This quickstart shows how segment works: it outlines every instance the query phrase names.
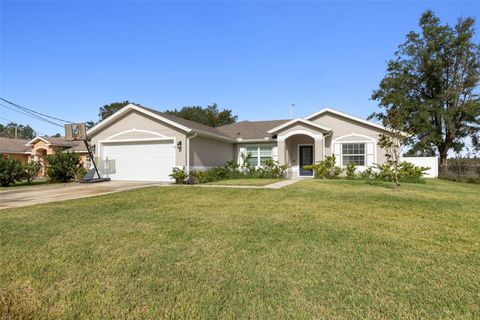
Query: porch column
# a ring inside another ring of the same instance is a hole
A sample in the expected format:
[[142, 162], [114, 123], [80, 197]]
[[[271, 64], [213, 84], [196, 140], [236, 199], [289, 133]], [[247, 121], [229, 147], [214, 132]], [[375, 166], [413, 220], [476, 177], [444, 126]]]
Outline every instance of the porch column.
[[324, 153], [323, 146], [323, 135], [319, 135], [319, 137], [315, 137], [314, 142], [314, 159], [315, 163], [319, 162], [323, 160], [323, 151]]
[[278, 138], [277, 143], [278, 161], [280, 165], [282, 165], [286, 163], [286, 144], [284, 139], [279, 139]]

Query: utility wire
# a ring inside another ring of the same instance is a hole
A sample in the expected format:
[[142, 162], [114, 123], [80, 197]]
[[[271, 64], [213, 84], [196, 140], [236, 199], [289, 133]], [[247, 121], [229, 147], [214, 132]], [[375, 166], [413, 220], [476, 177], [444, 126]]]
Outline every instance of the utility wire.
[[8, 100], [4, 99], [5, 98], [0, 97], [0, 101], [1, 100], [13, 106], [21, 109], [28, 112], [38, 114], [38, 115], [52, 119], [66, 123], [69, 123], [74, 124], [74, 122], [62, 119], [44, 114], [34, 110], [28, 108], [17, 104]]
[[33, 113], [26, 111], [22, 111], [18, 109], [15, 109], [11, 107], [4, 104], [0, 103], [0, 106], [4, 107], [11, 110], [30, 117], [34, 118], [38, 120], [43, 121], [56, 126], [64, 128], [63, 127], [63, 126], [57, 123], [39, 116]]
[[62, 126], [57, 123], [51, 120], [41, 117], [41, 116], [27, 110], [25, 110], [18, 108], [12, 108], [12, 104], [8, 106], [2, 103], [0, 103], [0, 105], [9, 109], [17, 112], [27, 116], [35, 118], [35, 119], [50, 123], [58, 126]]

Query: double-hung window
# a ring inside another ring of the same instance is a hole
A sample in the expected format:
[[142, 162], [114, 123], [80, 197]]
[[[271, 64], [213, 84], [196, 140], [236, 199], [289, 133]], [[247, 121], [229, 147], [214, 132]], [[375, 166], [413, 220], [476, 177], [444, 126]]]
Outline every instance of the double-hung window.
[[354, 163], [358, 166], [364, 166], [366, 161], [366, 144], [364, 143], [346, 143], [342, 144], [342, 159], [343, 165], [346, 165], [350, 163]]
[[263, 166], [266, 160], [270, 160], [273, 158], [272, 155], [272, 146], [247, 146], [246, 148], [246, 152], [248, 156], [247, 161], [250, 164], [254, 166]]

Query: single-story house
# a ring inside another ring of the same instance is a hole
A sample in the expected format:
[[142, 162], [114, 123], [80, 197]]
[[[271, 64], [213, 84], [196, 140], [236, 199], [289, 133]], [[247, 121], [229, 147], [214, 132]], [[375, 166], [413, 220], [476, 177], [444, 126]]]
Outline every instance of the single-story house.
[[329, 108], [323, 109], [306, 117], [289, 120], [245, 121], [214, 128], [144, 107], [128, 105], [90, 129], [88, 133], [102, 174], [108, 176], [113, 180], [171, 181], [169, 175], [174, 167], [201, 170], [223, 165], [230, 160], [242, 161], [241, 154], [250, 154], [249, 163], [259, 167], [267, 158], [289, 165], [288, 177], [311, 177], [312, 172], [304, 170], [302, 166], [323, 160], [327, 155], [335, 155], [338, 166], [343, 166], [354, 161], [360, 169], [385, 161], [384, 153], [377, 145], [380, 133], [389, 133], [382, 125]]
[[30, 157], [30, 148], [25, 145], [29, 140], [19, 139], [14, 139], [10, 138], [0, 137], [0, 155], [4, 158], [9, 157], [14, 158], [23, 162], [27, 162]]
[[86, 168], [90, 168], [90, 161], [87, 149], [84, 143], [80, 141], [76, 142], [66, 141], [64, 137], [56, 137], [38, 136], [31, 140], [4, 138], [0, 138], [0, 154], [4, 157], [12, 157], [25, 162], [34, 160], [42, 162], [42, 169], [39, 176], [44, 176], [48, 165], [47, 156], [62, 151], [73, 152], [78, 153], [82, 162]]

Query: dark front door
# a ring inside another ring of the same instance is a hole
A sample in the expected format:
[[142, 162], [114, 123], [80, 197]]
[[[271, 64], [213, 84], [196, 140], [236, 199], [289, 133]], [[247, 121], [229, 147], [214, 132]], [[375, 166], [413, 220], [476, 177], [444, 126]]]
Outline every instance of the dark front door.
[[302, 176], [312, 176], [313, 174], [312, 170], [305, 170], [302, 166], [313, 164], [313, 146], [300, 146], [299, 149], [299, 167], [300, 165], [299, 171], [299, 175]]

